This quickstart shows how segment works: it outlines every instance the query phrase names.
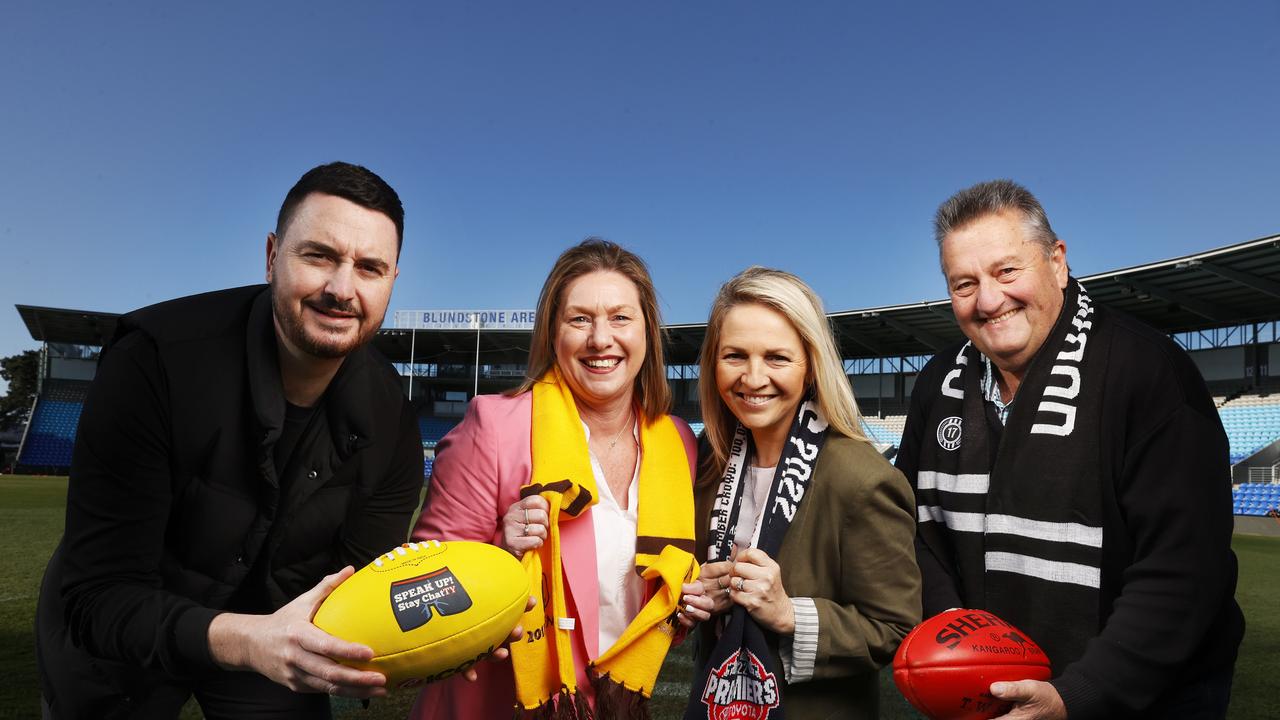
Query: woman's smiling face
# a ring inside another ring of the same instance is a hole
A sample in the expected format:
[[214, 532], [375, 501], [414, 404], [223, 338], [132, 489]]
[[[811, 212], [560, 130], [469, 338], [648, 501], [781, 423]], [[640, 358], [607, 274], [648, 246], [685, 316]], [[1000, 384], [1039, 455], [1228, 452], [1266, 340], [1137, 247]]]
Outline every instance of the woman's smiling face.
[[594, 407], [605, 406], [621, 400], [631, 401], [637, 378], [646, 357], [645, 321], [637, 288], [629, 278], [615, 271], [598, 271], [579, 276], [565, 287], [556, 324], [554, 347], [557, 365], [577, 400]]
[[723, 317], [716, 359], [716, 386], [722, 400], [735, 417], [757, 437], [785, 436], [789, 429], [796, 409], [803, 398], [808, 382], [808, 357], [801, 337], [787, 318], [776, 310], [757, 302], [734, 306]]

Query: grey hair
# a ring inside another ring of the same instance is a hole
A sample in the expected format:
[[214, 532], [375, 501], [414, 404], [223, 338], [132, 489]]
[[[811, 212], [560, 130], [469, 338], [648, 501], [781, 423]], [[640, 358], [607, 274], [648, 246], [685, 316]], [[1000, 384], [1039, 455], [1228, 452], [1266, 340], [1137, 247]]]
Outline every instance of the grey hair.
[[934, 218], [934, 235], [940, 251], [944, 239], [951, 233], [980, 218], [1006, 211], [1016, 211], [1022, 216], [1028, 237], [1041, 245], [1047, 258], [1060, 240], [1050, 225], [1042, 205], [1030, 191], [1012, 180], [998, 179], [977, 184], [957, 192], [940, 205]]

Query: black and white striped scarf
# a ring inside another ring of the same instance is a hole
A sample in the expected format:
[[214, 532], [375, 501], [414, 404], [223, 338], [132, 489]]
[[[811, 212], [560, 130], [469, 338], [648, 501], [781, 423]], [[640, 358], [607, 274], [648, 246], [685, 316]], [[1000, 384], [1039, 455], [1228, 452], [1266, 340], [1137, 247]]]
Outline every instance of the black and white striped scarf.
[[919, 537], [957, 571], [958, 590], [965, 606], [986, 609], [1026, 631], [1048, 654], [1057, 672], [1083, 653], [1084, 643], [1098, 628], [1104, 515], [1098, 448], [1104, 378], [1109, 349], [1089, 296], [1074, 278], [1068, 280], [1062, 312], [1022, 380], [992, 461], [989, 430], [980, 384], [984, 362], [976, 347], [967, 342], [956, 355], [925, 425], [916, 484]]

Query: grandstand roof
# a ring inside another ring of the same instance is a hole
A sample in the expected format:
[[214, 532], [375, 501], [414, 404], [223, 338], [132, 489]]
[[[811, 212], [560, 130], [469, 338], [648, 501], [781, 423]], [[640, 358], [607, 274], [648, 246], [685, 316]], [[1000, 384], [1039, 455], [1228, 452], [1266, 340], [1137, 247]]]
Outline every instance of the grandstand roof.
[[98, 346], [104, 345], [113, 335], [119, 314], [32, 306], [19, 304], [15, 306], [27, 327], [32, 338], [40, 342]]
[[[1125, 312], [1168, 334], [1280, 319], [1280, 234], [1200, 253], [1079, 278], [1096, 303]], [[830, 313], [845, 358], [871, 358], [930, 354], [963, 338], [947, 299]], [[705, 330], [704, 324], [670, 326], [672, 342], [668, 355], [669, 364], [694, 364]]]
[[[1280, 321], [1280, 234], [1268, 237], [1162, 261], [1095, 274], [1080, 279], [1096, 303], [1123, 311], [1168, 334], [1261, 322]], [[838, 312], [830, 314], [845, 358], [869, 358], [930, 354], [961, 338], [947, 299], [915, 303]], [[374, 343], [391, 361], [469, 365], [476, 360], [477, 330], [404, 330], [387, 328], [380, 331]], [[99, 345], [110, 336], [118, 315], [17, 305], [19, 311], [36, 341]], [[479, 331], [479, 355], [481, 364], [523, 363], [527, 357], [531, 332], [510, 330]], [[667, 363], [674, 365], [694, 365], [705, 333], [705, 324], [668, 325]]]

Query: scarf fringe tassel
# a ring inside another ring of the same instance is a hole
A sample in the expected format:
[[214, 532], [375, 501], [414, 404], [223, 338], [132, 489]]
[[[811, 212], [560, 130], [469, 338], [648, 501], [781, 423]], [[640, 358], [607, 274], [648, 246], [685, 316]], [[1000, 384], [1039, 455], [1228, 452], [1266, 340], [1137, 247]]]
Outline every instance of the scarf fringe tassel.
[[635, 720], [650, 720], [649, 699], [642, 693], [628, 688], [604, 674], [593, 678], [592, 683], [595, 693], [595, 710], [597, 717], [602, 719]]
[[517, 706], [513, 715], [514, 720], [650, 720], [649, 698], [642, 693], [630, 689], [606, 675], [592, 677], [592, 684], [595, 694], [595, 707], [594, 712], [584, 697], [565, 688], [534, 709], [526, 710]]
[[[562, 686], [561, 690], [533, 709], [526, 710], [517, 705], [512, 720], [596, 720], [597, 716], [592, 711], [586, 699], [571, 691], [566, 687]], [[610, 716], [603, 715], [599, 717], [605, 718]]]

